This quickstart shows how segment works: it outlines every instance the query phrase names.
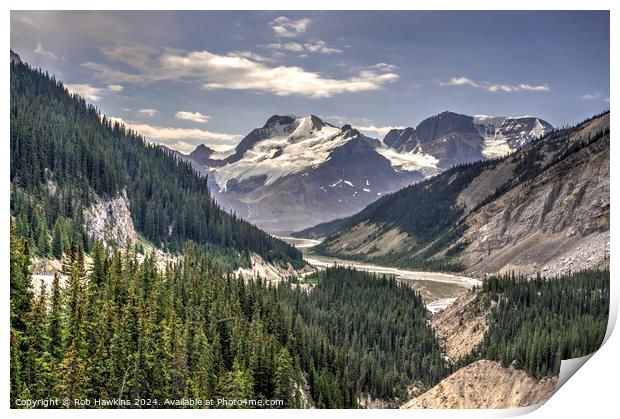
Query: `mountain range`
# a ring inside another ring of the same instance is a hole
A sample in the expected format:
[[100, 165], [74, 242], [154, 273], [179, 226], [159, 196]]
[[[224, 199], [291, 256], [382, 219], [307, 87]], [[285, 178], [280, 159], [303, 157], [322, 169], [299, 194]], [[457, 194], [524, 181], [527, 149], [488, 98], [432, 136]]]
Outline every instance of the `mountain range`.
[[507, 117], [469, 116], [448, 111], [421, 121], [417, 128], [393, 129], [381, 140], [368, 137], [350, 125], [337, 127], [313, 115], [302, 117], [273, 115], [263, 127], [254, 129], [232, 150], [222, 153], [200, 144], [190, 155], [176, 155], [192, 164], [201, 173], [208, 173], [214, 195], [220, 204], [265, 229], [272, 231], [300, 230], [320, 223], [356, 213], [380, 197], [437, 174], [455, 165], [503, 156], [552, 131], [553, 127], [543, 119], [532, 117]]
[[327, 255], [392, 265], [439, 270], [465, 270], [475, 275], [516, 270], [529, 276], [540, 272], [545, 275], [554, 275], [608, 264], [609, 246], [609, 140], [609, 113], [604, 113], [571, 128], [553, 132], [540, 140], [532, 142], [504, 158], [465, 164], [450, 169], [437, 176], [382, 198], [353, 216], [314, 227], [296, 235], [304, 237], [328, 236], [314, 251]]

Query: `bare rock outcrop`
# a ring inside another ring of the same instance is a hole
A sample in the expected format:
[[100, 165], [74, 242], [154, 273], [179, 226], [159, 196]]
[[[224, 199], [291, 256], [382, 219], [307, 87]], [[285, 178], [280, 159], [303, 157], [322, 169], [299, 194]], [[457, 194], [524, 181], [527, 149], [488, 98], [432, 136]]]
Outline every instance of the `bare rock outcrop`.
[[118, 246], [123, 249], [130, 243], [135, 243], [137, 239], [137, 235], [133, 223], [129, 207], [129, 202], [124, 190], [118, 197], [107, 200], [102, 200], [92, 205], [85, 213], [85, 226], [87, 233], [91, 236], [101, 240], [108, 246]]
[[451, 305], [444, 310], [432, 316], [430, 321], [435, 331], [438, 343], [444, 352], [446, 356], [452, 360], [457, 360], [470, 353], [482, 340], [489, 326], [488, 317], [488, 313], [489, 309], [485, 309], [479, 304], [477, 304], [478, 293], [472, 293], [461, 296]]
[[297, 271], [292, 265], [288, 264], [285, 266], [273, 263], [269, 263], [256, 253], [251, 253], [250, 258], [251, 266], [247, 268], [239, 268], [233, 272], [234, 274], [242, 277], [245, 281], [256, 280], [259, 278], [268, 283], [277, 283], [290, 277], [299, 277], [305, 270]]
[[460, 369], [426, 392], [402, 405], [403, 409], [415, 408], [436, 409], [469, 409], [525, 407], [545, 401], [553, 395], [557, 382], [557, 377], [553, 377], [536, 380], [525, 372], [511, 367], [505, 368], [498, 362], [486, 360], [481, 360]]

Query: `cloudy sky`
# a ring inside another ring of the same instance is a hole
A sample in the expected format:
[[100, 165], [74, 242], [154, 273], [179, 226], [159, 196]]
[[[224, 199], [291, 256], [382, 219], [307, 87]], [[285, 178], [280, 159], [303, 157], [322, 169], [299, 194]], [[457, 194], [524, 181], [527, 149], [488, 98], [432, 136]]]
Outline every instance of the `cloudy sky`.
[[252, 129], [263, 125], [271, 114], [318, 115], [335, 124], [351, 123], [373, 137], [382, 137], [390, 127], [414, 126], [428, 116], [447, 110], [468, 114], [539, 116], [556, 126], [571, 124], [609, 107], [609, 13], [603, 12], [258, 12], [11, 12], [11, 48], [32, 65], [49, 71], [108, 115], [120, 119], [150, 139], [188, 153], [199, 143], [225, 148], [235, 144]]

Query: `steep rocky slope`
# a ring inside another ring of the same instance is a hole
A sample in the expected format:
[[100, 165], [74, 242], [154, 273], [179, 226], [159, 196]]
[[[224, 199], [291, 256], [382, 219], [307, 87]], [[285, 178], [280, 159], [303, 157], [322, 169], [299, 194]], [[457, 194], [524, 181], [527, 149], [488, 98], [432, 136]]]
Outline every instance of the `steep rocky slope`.
[[471, 292], [458, 298], [453, 304], [431, 317], [431, 323], [434, 329], [439, 343], [446, 356], [452, 360], [455, 361], [469, 354], [482, 340], [489, 325], [487, 315], [488, 317], [489, 309], [482, 310], [476, 302], [478, 294], [474, 292]]
[[[558, 274], [608, 263], [609, 241], [609, 177], [610, 139], [608, 134], [597, 141], [574, 152], [549, 167], [531, 180], [518, 184], [496, 199], [467, 216], [463, 223], [468, 227], [459, 242], [467, 246], [463, 253], [463, 259], [471, 271], [492, 272], [513, 270], [529, 274], [540, 272], [544, 274]], [[567, 145], [574, 145], [608, 126], [609, 114], [598, 120], [590, 121], [565, 139]], [[541, 163], [556, 156], [552, 149], [557, 143], [551, 143], [547, 146], [531, 152], [536, 154]], [[478, 182], [487, 183], [484, 179], [475, 179], [470, 186], [474, 190]], [[493, 172], [497, 174], [506, 168], [501, 166]], [[508, 166], [515, 164], [510, 160], [504, 163]]]
[[426, 392], [401, 406], [402, 409], [417, 408], [444, 409], [507, 408], [528, 406], [545, 401], [553, 394], [558, 378], [546, 378], [539, 381], [534, 379], [521, 370], [517, 370], [510, 367], [505, 368], [498, 362], [485, 360], [481, 360], [460, 369]]
[[99, 201], [91, 206], [86, 212], [85, 221], [86, 232], [92, 237], [103, 241], [106, 246], [116, 248], [125, 249], [129, 244], [137, 242], [137, 236], [129, 209], [129, 203], [124, 190], [119, 197]]
[[[609, 113], [585, 122], [576, 127], [553, 133], [539, 141], [535, 141], [505, 158], [456, 167], [422, 183], [412, 186], [379, 200], [361, 212], [337, 224], [338, 231], [332, 234], [316, 249], [319, 253], [372, 261], [414, 266], [437, 261], [436, 267], [461, 267], [474, 274], [491, 273], [513, 270], [527, 274], [539, 272], [550, 275], [592, 267], [603, 266], [608, 263], [609, 243]], [[386, 247], [381, 238], [395, 230], [399, 233], [400, 241], [391, 247], [387, 255], [380, 252]]]

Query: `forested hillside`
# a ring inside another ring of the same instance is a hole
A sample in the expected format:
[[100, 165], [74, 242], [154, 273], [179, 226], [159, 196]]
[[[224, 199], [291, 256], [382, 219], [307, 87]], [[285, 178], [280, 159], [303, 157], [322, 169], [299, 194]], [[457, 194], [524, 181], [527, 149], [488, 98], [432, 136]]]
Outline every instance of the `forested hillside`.
[[301, 266], [301, 253], [291, 246], [268, 235], [254, 226], [220, 209], [209, 194], [206, 178], [198, 176], [188, 164], [177, 159], [154, 145], [149, 144], [138, 134], [107, 118], [81, 97], [70, 94], [54, 77], [31, 68], [26, 64], [11, 62], [11, 119], [10, 144], [11, 214], [15, 217], [17, 233], [28, 239], [32, 251], [42, 256], [59, 255], [71, 242], [79, 243], [88, 251], [93, 243], [84, 229], [84, 210], [98, 199], [112, 198], [126, 192], [134, 226], [145, 238], [160, 248], [173, 252], [180, 252], [186, 239], [203, 246], [213, 245], [237, 251], [254, 251], [268, 260], [288, 261]]
[[556, 278], [543, 278], [529, 279], [523, 276], [507, 275], [490, 277], [483, 283], [481, 295], [482, 305], [472, 304], [478, 308], [492, 306], [488, 330], [479, 346], [462, 361], [465, 365], [475, 359], [488, 359], [500, 361], [505, 366], [512, 365], [516, 368], [524, 370], [536, 378], [559, 374], [560, 360], [580, 357], [593, 352], [602, 344], [607, 327], [609, 307], [610, 270], [586, 270]]
[[[129, 400], [133, 407], [165, 407], [165, 399], [276, 399], [284, 401], [283, 407], [318, 407], [347, 408], [358, 407], [357, 396], [362, 393], [389, 400], [405, 394], [406, 386], [413, 383], [424, 389], [432, 386], [447, 373], [448, 367], [440, 353], [432, 331], [425, 321], [426, 311], [418, 294], [394, 281], [346, 269], [330, 269], [313, 279], [319, 282], [315, 291], [309, 294], [289, 283], [281, 283], [277, 288], [223, 274], [191, 244], [186, 245], [183, 262], [159, 271], [152, 257], [139, 264], [132, 249], [124, 256], [118, 252], [108, 255], [99, 241], [94, 244], [92, 266], [85, 267], [83, 254], [77, 246], [70, 248], [63, 260], [63, 273], [68, 279], [63, 287], [57, 275], [50, 288], [34, 293], [31, 281], [28, 243], [11, 233], [11, 399], [70, 398]], [[155, 400], [151, 405], [133, 406], [135, 398]]]
[[[389, 278], [343, 268], [330, 268], [302, 281], [315, 284], [311, 291], [298, 286], [297, 279], [274, 285], [240, 279], [224, 273], [191, 243], [185, 246], [184, 261], [159, 270], [152, 256], [138, 264], [134, 248], [124, 255], [117, 251], [108, 255], [100, 242], [94, 243], [92, 265], [85, 266], [83, 251], [75, 245], [64, 254], [62, 274], [67, 278], [63, 286], [57, 274], [49, 289], [42, 283], [36, 293], [32, 283], [28, 242], [11, 232], [11, 400], [52, 398], [122, 400], [129, 407], [175, 407], [173, 399], [282, 400], [282, 407], [356, 408], [368, 396], [395, 406], [407, 400], [411, 387], [418, 393], [431, 388], [459, 367], [481, 359], [492, 359], [525, 371], [535, 378], [557, 375], [560, 360], [589, 354], [599, 346], [605, 332], [609, 306], [609, 271], [586, 271], [559, 278], [490, 277], [479, 292], [477, 299], [466, 311], [490, 308], [489, 328], [475, 351], [455, 363], [445, 358], [426, 319], [427, 312], [418, 292]], [[135, 405], [135, 399], [151, 400], [147, 404]]]
[[432, 330], [426, 321], [427, 311], [420, 295], [409, 286], [398, 282], [392, 277], [380, 276], [344, 268], [329, 268], [308, 279], [318, 281], [311, 293], [301, 293], [282, 286], [282, 291], [294, 305], [305, 322], [325, 333], [331, 343], [346, 350], [347, 367], [355, 381], [356, 394], [367, 394], [383, 400], [404, 399], [407, 395], [407, 387], [415, 383], [420, 388], [427, 388], [437, 382], [449, 372], [450, 367], [444, 360]]
[[[383, 254], [370, 258], [376, 262], [433, 270], [457, 271], [463, 269], [463, 265], [450, 254], [440, 258], [433, 258], [437, 252], [451, 246], [461, 231], [458, 223], [465, 209], [454, 204], [459, 193], [477, 176], [485, 169], [493, 165], [495, 161], [482, 161], [458, 166], [424, 182], [410, 186], [390, 195], [385, 196], [369, 206], [361, 212], [345, 220], [338, 220], [306, 230], [304, 235], [311, 235], [315, 232], [330, 232], [334, 227], [338, 229], [323, 242], [314, 248], [318, 253], [329, 255], [337, 255], [353, 259], [366, 259], [367, 255], [363, 253], [356, 254], [347, 252], [347, 245], [338, 250], [333, 244], [351, 229], [361, 225], [372, 225], [383, 226], [380, 232], [372, 232], [364, 238], [367, 242], [373, 239], [381, 240], [381, 235], [394, 228], [415, 239], [405, 244], [406, 248], [394, 253]], [[370, 249], [369, 253], [379, 250], [380, 246], [376, 249]]]

